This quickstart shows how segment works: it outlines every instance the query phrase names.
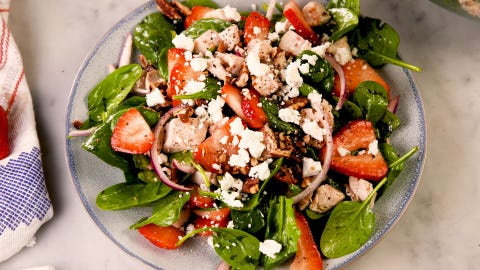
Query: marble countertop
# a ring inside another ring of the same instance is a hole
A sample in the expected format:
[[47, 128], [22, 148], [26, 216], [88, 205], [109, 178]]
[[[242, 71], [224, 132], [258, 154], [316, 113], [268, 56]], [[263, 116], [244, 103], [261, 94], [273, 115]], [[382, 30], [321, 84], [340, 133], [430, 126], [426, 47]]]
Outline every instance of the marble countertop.
[[[362, 9], [367, 15], [381, 18], [396, 28], [401, 37], [400, 51], [403, 58], [422, 66], [425, 71], [413, 74], [423, 98], [427, 117], [428, 149], [424, 172], [415, 196], [406, 212], [390, 233], [373, 249], [345, 268], [354, 269], [480, 269], [480, 214], [478, 210], [480, 193], [480, 182], [476, 171], [480, 149], [480, 23], [448, 12], [427, 1], [362, 0]], [[34, 266], [51, 265], [58, 269], [150, 269], [146, 265], [125, 253], [97, 228], [84, 208], [70, 179], [64, 155], [64, 131], [65, 115], [69, 92], [77, 70], [88, 52], [112, 25], [145, 1], [86, 0], [80, 1], [56, 0], [14, 0], [11, 5], [10, 26], [23, 57], [27, 76], [34, 102], [48, 188], [54, 205], [55, 217], [38, 231], [36, 245], [25, 249], [0, 265], [0, 269], [18, 270]]]

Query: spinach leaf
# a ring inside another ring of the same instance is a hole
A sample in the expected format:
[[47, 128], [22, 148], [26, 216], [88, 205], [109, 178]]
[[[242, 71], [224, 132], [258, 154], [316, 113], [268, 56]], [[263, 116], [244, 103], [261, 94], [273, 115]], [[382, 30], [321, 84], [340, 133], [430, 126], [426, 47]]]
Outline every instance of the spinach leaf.
[[359, 21], [358, 26], [351, 34], [348, 39], [351, 46], [358, 49], [358, 56], [366, 60], [371, 65], [377, 68], [389, 63], [410, 69], [419, 72], [421, 68], [404, 62], [398, 58], [397, 52], [400, 41], [399, 36], [395, 29], [386, 23], [382, 23], [382, 20], [366, 17], [361, 17]]
[[112, 166], [120, 169], [124, 172], [127, 182], [132, 182], [136, 181], [136, 173], [134, 173], [134, 167], [125, 156], [120, 153], [114, 151], [111, 146], [110, 141], [112, 134], [112, 130], [110, 126], [110, 122], [108, 121], [97, 127], [93, 133], [89, 135], [83, 143], [82, 146], [85, 150], [95, 155], [103, 161]]
[[401, 125], [401, 120], [393, 113], [387, 110], [384, 115], [378, 122], [376, 126], [378, 130], [379, 134], [379, 138], [387, 139], [392, 133], [395, 130]]
[[149, 63], [156, 67], [160, 74], [164, 79], [168, 79], [167, 54], [169, 48], [173, 47], [172, 40], [175, 34], [175, 27], [167, 20], [163, 14], [157, 12], [146, 16], [133, 30], [133, 39], [135, 47], [143, 54]]
[[281, 264], [296, 254], [297, 248], [297, 244], [300, 234], [296, 224], [293, 204], [293, 200], [285, 197], [286, 196], [279, 196], [270, 202], [270, 209], [267, 218], [267, 224], [265, 236], [265, 239], [272, 239], [281, 244], [282, 248], [280, 252], [276, 254], [274, 258], [267, 256], [263, 256], [263, 262], [265, 269], [270, 269]]
[[266, 224], [265, 216], [262, 210], [257, 208], [255, 208], [249, 211], [243, 211], [232, 209], [231, 212], [232, 221], [233, 221], [235, 229], [237, 229], [248, 232], [253, 234], [258, 232], [264, 228]]
[[267, 185], [271, 179], [275, 176], [280, 169], [283, 163], [284, 159], [283, 157], [276, 160], [270, 164], [270, 167], [273, 167], [269, 175], [263, 182], [258, 192], [251, 197], [244, 205], [242, 208], [241, 208], [237, 210], [246, 211], [250, 211], [258, 206], [260, 202], [261, 198], [261, 197], [267, 186]]
[[245, 270], [254, 270], [259, 263], [260, 253], [259, 249], [260, 241], [252, 235], [240, 230], [224, 228], [211, 228], [215, 233], [213, 236], [213, 246], [218, 255], [234, 269]]
[[112, 112], [126, 97], [142, 74], [142, 68], [137, 64], [131, 64], [119, 68], [105, 77], [105, 78], [92, 89], [88, 96], [88, 108], [90, 120], [95, 123], [102, 123], [110, 116]]
[[405, 166], [405, 161], [416, 152], [418, 151], [418, 147], [411, 148], [411, 150], [401, 157], [398, 157], [396, 151], [390, 144], [386, 143], [379, 144], [379, 148], [385, 160], [389, 167], [389, 170], [387, 174], [387, 181], [380, 191], [379, 195], [385, 191], [394, 181], [397, 177], [403, 170]]
[[145, 184], [131, 184], [124, 182], [109, 187], [98, 194], [96, 199], [96, 203], [99, 208], [103, 210], [117, 210], [126, 209], [147, 204], [157, 200], [167, 195], [172, 189], [160, 182]]
[[190, 8], [192, 8], [195, 6], [202, 6], [214, 8], [218, 8], [218, 6], [214, 1], [210, 0], [185, 0], [187, 1], [182, 1], [181, 3]]
[[278, 113], [279, 109], [278, 107], [275, 103], [263, 97], [261, 97], [261, 101], [262, 107], [268, 119], [268, 121], [270, 125], [274, 130], [286, 132], [296, 133], [300, 132], [300, 128], [295, 125], [284, 121], [279, 118]]
[[208, 77], [204, 82], [205, 82], [205, 89], [196, 93], [190, 94], [180, 95], [176, 95], [175, 94], [174, 99], [193, 99], [193, 100], [197, 99], [212, 100], [216, 98], [219, 94], [222, 86], [220, 81], [217, 79], [212, 77]]
[[185, 35], [190, 37], [194, 39], [200, 36], [208, 30], [213, 30], [217, 32], [220, 32], [231, 26], [231, 23], [220, 19], [214, 18], [204, 18], [194, 22], [186, 29], [182, 32]]
[[388, 95], [384, 87], [378, 83], [373, 81], [365, 81], [360, 84], [355, 90], [352, 96], [353, 100], [361, 109], [365, 116], [366, 120], [371, 122], [376, 126], [377, 121], [381, 119], [387, 110], [388, 102]]
[[333, 28], [333, 32], [330, 37], [333, 41], [337, 40], [352, 30], [357, 27], [359, 21], [358, 14], [354, 11], [348, 8], [332, 8], [328, 10], [332, 16], [334, 23], [335, 21], [335, 25]]
[[153, 223], [159, 226], [163, 227], [168, 226], [172, 224], [177, 220], [184, 205], [188, 202], [190, 197], [190, 193], [186, 192], [178, 191], [172, 191], [166, 196], [161, 198], [154, 203], [153, 213], [150, 217], [141, 219], [130, 227], [133, 229], [136, 229], [145, 225]]
[[[300, 66], [307, 65], [309, 66], [307, 73], [302, 73], [302, 77], [306, 80], [311, 81], [316, 86], [322, 90], [321, 92], [329, 92], [333, 89], [334, 83], [334, 71], [332, 67], [328, 61], [318, 55], [314, 52], [309, 50], [305, 50], [298, 56], [296, 61], [300, 61]], [[300, 86], [306, 88], [308, 86]], [[299, 91], [304, 95], [303, 94], [302, 90]], [[304, 91], [308, 89], [303, 89]]]

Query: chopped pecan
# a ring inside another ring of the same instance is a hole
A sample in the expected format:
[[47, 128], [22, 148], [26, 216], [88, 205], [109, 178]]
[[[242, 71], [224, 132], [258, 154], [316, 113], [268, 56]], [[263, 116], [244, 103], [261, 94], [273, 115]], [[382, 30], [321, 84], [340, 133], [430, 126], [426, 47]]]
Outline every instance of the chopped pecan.
[[180, 14], [168, 1], [164, 0], [156, 0], [157, 5], [161, 12], [167, 17], [173, 20], [180, 19], [182, 19], [182, 16]]
[[252, 194], [256, 194], [259, 190], [259, 179], [255, 178], [248, 178], [243, 184], [242, 188], [242, 192]]
[[308, 98], [299, 96], [300, 97], [295, 97], [285, 101], [285, 103], [282, 107], [286, 108], [290, 108], [295, 110], [299, 110], [304, 108], [308, 103], [309, 102]]
[[171, 4], [172, 4], [174, 8], [180, 12], [183, 16], [189, 16], [192, 12], [190, 8], [175, 0], [173, 0]]

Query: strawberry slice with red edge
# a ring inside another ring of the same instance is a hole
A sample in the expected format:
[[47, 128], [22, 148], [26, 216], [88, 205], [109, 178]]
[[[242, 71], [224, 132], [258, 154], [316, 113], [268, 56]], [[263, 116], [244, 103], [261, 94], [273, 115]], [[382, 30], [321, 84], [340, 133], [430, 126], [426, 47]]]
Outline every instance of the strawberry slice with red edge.
[[136, 108], [131, 108], [124, 113], [118, 120], [114, 128], [111, 140], [111, 145], [114, 150], [120, 152], [132, 154], [146, 154], [151, 148], [154, 141], [154, 135], [150, 127], [141, 114]]
[[318, 45], [320, 43], [320, 39], [318, 35], [317, 35], [306, 21], [300, 8], [295, 0], [290, 0], [284, 7], [283, 14], [292, 25], [295, 29], [295, 30], [300, 36], [309, 41], [314, 45]]
[[[195, 229], [204, 228], [219, 227], [223, 227], [223, 228], [227, 227], [229, 221], [230, 213], [230, 209], [226, 207], [222, 208], [209, 210], [194, 210], [194, 212], [197, 216], [194, 221], [194, 225]], [[213, 233], [210, 231], [205, 231], [198, 234], [204, 236], [208, 236]]]
[[234, 116], [227, 121], [224, 125], [218, 128], [195, 149], [193, 154], [195, 161], [201, 165], [204, 169], [211, 172], [218, 173], [228, 162], [229, 157], [234, 154], [237, 154], [239, 149], [237, 145], [232, 144], [234, 137], [230, 131], [230, 123], [234, 121], [238, 117]]
[[262, 128], [266, 124], [268, 120], [266, 115], [262, 108], [257, 104], [260, 104], [260, 95], [255, 89], [251, 88], [244, 92], [243, 92], [238, 88], [232, 85], [226, 84], [222, 87], [221, 92], [222, 96], [231, 109], [244, 121], [245, 121], [250, 128], [257, 129]]
[[322, 258], [312, 234], [309, 226], [308, 222], [301, 212], [295, 210], [295, 219], [297, 227], [300, 232], [300, 237], [297, 243], [297, 252], [295, 256], [294, 260], [290, 266], [290, 269], [295, 270], [322, 270]]
[[[358, 58], [348, 62], [342, 66], [345, 78], [345, 89], [347, 98], [351, 95], [359, 84], [365, 81], [373, 81], [378, 83], [383, 86], [386, 90], [389, 97], [390, 97], [390, 90], [388, 85], [385, 81], [376, 70], [372, 67], [363, 59]], [[338, 74], [335, 74], [334, 83], [333, 94], [338, 97], [340, 96], [340, 80]]]
[[6, 157], [10, 154], [9, 142], [8, 137], [8, 117], [7, 113], [1, 105], [0, 108], [0, 160]]
[[202, 6], [194, 6], [191, 10], [191, 11], [190, 15], [186, 16], [185, 20], [184, 21], [184, 25], [185, 29], [189, 27], [194, 22], [203, 18], [205, 18], [208, 13], [214, 10], [213, 8]]
[[267, 39], [270, 27], [270, 21], [264, 16], [258, 12], [254, 11], [249, 14], [245, 20], [244, 35], [244, 41], [247, 45], [251, 40], [255, 39], [259, 39], [263, 40]]
[[153, 244], [158, 247], [166, 249], [177, 249], [179, 246], [176, 245], [180, 238], [184, 236], [184, 232], [178, 228], [172, 226], [162, 227], [157, 225], [153, 224], [148, 224], [138, 228], [138, 232], [142, 235]]
[[378, 181], [384, 178], [388, 171], [388, 167], [380, 151], [373, 153], [369, 153], [369, 145], [376, 140], [374, 128], [371, 122], [363, 120], [354, 120], [342, 127], [333, 137], [333, 147], [332, 160], [330, 168], [333, 170], [346, 175], [373, 181]]
[[174, 96], [179, 94], [185, 87], [189, 81], [194, 81], [198, 80], [202, 73], [201, 71], [196, 71], [190, 66], [190, 62], [186, 60], [185, 55], [185, 49], [172, 48], [167, 52], [169, 74], [169, 78], [167, 90], [167, 96], [172, 99], [172, 106], [177, 106], [182, 104], [181, 100], [174, 99]]

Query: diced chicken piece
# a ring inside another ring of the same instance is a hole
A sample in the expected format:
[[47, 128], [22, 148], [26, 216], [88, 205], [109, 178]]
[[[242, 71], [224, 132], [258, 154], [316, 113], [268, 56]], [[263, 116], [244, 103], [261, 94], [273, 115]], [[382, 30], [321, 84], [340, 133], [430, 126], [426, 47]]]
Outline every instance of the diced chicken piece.
[[249, 73], [248, 68], [245, 62], [243, 62], [243, 63], [238, 76], [236, 79], [235, 83], [238, 87], [242, 88], [246, 86], [248, 82], [250, 77]]
[[207, 62], [207, 70], [212, 74], [219, 79], [226, 82], [227, 78], [231, 78], [231, 74], [224, 68], [220, 59], [216, 58], [209, 58]]
[[206, 53], [217, 46], [219, 45], [220, 39], [219, 35], [216, 31], [212, 30], [207, 30], [207, 31], [198, 37], [194, 40], [194, 47], [193, 52], [196, 53], [201, 53], [205, 54]]
[[[367, 198], [374, 189], [373, 184], [366, 180], [357, 178], [352, 176], [350, 176], [348, 185], [346, 185], [346, 192], [348, 196], [353, 200], [351, 201], [363, 201], [367, 199]], [[373, 207], [373, 202], [376, 200], [373, 197], [370, 207]]]
[[223, 8], [219, 8], [211, 11], [204, 15], [204, 18], [215, 18], [230, 22], [237, 22], [241, 20], [241, 16], [237, 10], [236, 8], [231, 7], [228, 5]]
[[219, 37], [225, 46], [227, 51], [232, 51], [235, 47], [236, 45], [240, 43], [240, 35], [238, 25], [234, 24], [232, 25], [221, 32], [219, 33]]
[[287, 60], [285, 51], [279, 51], [275, 56], [273, 60], [273, 64], [275, 69], [278, 70], [282, 70], [286, 69], [287, 65]]
[[166, 81], [160, 76], [159, 72], [155, 69], [150, 69], [146, 74], [145, 81], [145, 85], [150, 89], [161, 88], [161, 86], [166, 86]]
[[[205, 186], [205, 181], [202, 174], [198, 171], [195, 171], [191, 177], [191, 181], [196, 184], [201, 188]], [[205, 174], [207, 178], [210, 182], [211, 183], [215, 185], [218, 185], [217, 176], [217, 175], [218, 174], [207, 171], [204, 171]]]
[[288, 30], [282, 37], [279, 44], [279, 48], [296, 56], [300, 54], [302, 51], [306, 50], [311, 49], [312, 45], [308, 40], [306, 40], [292, 30]]
[[235, 76], [238, 75], [241, 69], [244, 62], [244, 58], [236, 55], [234, 54], [225, 53], [221, 53], [217, 52], [215, 55], [216, 58], [220, 60], [226, 71], [230, 73]]
[[167, 153], [172, 153], [181, 151], [186, 150], [193, 150], [197, 146], [203, 141], [205, 140], [208, 128], [208, 125], [203, 121], [198, 118], [189, 118], [187, 122], [183, 122], [180, 118], [174, 118], [165, 125], [165, 139], [163, 147], [163, 151]]
[[348, 37], [342, 37], [331, 45], [331, 46], [327, 48], [327, 52], [331, 53], [334, 57], [337, 62], [341, 65], [344, 65], [349, 62], [353, 60], [351, 49], [348, 43], [347, 38]]
[[345, 199], [345, 195], [340, 191], [328, 184], [325, 184], [320, 186], [316, 189], [315, 194], [312, 201], [309, 206], [309, 209], [315, 212], [320, 213], [324, 213], [335, 207], [340, 202]]
[[253, 54], [257, 55], [259, 60], [263, 63], [268, 63], [272, 61], [273, 55], [275, 51], [274, 50], [269, 40], [253, 39], [248, 43], [247, 48], [247, 55], [252, 54]]
[[260, 95], [264, 96], [268, 96], [276, 92], [282, 85], [282, 84], [278, 78], [276, 78], [272, 71], [269, 71], [269, 72], [262, 76], [255, 76], [252, 80], [252, 86], [258, 91]]
[[317, 26], [322, 25], [328, 22], [331, 18], [330, 14], [326, 11], [325, 7], [319, 2], [309, 2], [303, 7], [302, 12], [303, 15], [308, 25], [313, 26]]

